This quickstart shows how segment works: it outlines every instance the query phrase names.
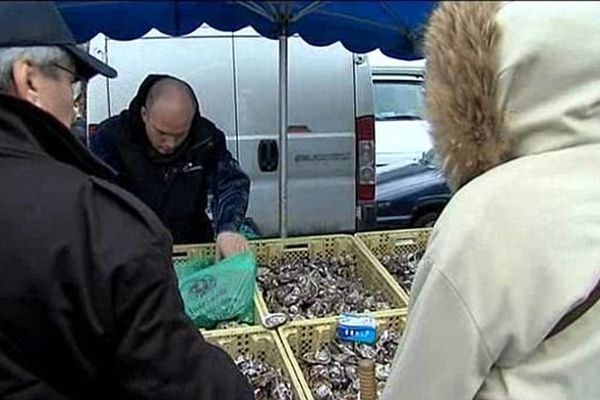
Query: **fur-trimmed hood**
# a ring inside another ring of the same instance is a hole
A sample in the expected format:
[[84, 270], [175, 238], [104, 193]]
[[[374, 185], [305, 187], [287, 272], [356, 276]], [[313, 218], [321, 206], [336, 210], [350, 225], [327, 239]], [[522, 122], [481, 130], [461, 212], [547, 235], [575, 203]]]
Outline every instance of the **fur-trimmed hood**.
[[446, 2], [441, 4], [431, 17], [426, 35], [425, 46], [427, 61], [427, 94], [428, 118], [431, 124], [433, 142], [444, 162], [444, 170], [452, 188], [457, 189], [484, 172], [511, 159], [600, 141], [600, 46], [600, 28], [600, 2], [516, 2]]

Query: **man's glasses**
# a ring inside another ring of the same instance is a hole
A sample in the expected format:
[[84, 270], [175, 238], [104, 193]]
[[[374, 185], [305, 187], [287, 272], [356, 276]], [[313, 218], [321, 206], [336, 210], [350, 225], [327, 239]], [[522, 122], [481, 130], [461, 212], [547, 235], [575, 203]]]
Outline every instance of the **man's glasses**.
[[71, 85], [72, 86], [73, 98], [74, 102], [81, 94], [81, 83], [87, 80], [84, 78], [75, 71], [62, 65], [58, 63], [51, 63], [56, 68], [62, 70], [68, 73], [74, 77], [74, 79]]

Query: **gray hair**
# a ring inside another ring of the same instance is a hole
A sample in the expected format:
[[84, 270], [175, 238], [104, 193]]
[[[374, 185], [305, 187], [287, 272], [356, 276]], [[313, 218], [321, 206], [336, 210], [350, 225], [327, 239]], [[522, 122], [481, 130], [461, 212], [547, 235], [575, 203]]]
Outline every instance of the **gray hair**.
[[23, 59], [28, 59], [34, 64], [40, 67], [43, 73], [52, 78], [56, 78], [57, 70], [51, 67], [56, 63], [67, 67], [73, 67], [73, 63], [71, 57], [65, 51], [58, 47], [48, 46], [34, 46], [30, 47], [20, 47], [0, 48], [0, 92], [9, 92], [12, 85], [12, 76], [13, 66], [16, 61]]

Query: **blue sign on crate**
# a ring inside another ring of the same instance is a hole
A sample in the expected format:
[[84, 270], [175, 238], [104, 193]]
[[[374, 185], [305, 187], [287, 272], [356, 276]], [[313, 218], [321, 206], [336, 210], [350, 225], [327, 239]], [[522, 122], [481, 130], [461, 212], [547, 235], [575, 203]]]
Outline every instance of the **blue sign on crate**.
[[337, 330], [337, 336], [340, 340], [347, 341], [370, 344], [375, 344], [377, 339], [377, 327], [376, 320], [372, 317], [368, 316], [351, 314], [341, 314]]

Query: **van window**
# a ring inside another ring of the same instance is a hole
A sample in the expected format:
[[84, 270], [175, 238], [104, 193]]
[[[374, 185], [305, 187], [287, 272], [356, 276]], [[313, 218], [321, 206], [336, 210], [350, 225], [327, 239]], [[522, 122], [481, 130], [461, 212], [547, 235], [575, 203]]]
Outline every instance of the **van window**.
[[424, 108], [423, 87], [420, 82], [400, 81], [376, 81], [374, 86], [376, 119], [378, 121], [403, 120], [424, 120]]

